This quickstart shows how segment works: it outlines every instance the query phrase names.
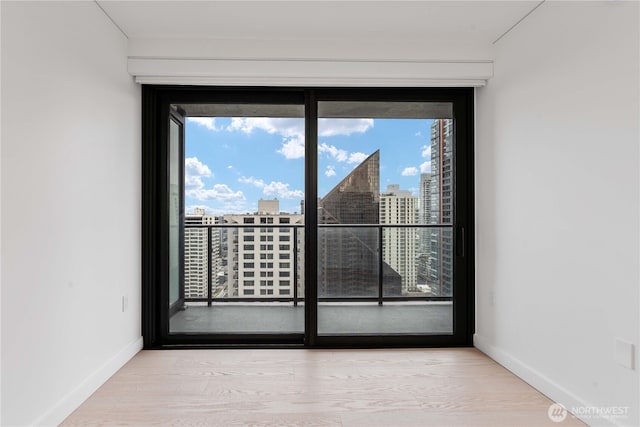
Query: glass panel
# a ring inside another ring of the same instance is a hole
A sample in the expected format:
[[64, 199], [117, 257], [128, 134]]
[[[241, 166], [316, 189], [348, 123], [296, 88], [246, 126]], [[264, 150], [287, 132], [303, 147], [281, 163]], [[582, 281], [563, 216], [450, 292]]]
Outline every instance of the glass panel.
[[395, 296], [404, 295], [423, 296], [421, 291], [418, 290], [417, 273], [418, 263], [416, 249], [417, 251], [417, 234], [419, 230], [416, 228], [382, 228], [382, 246], [383, 262], [386, 267], [387, 273], [383, 278], [384, 288], [383, 287], [384, 296]]
[[453, 257], [452, 227], [383, 227], [383, 261], [389, 271], [384, 277], [384, 296], [401, 296], [411, 298], [436, 297], [452, 297]]
[[304, 299], [305, 295], [305, 258], [304, 254], [305, 236], [305, 231], [303, 227], [296, 228], [297, 248], [297, 257], [296, 264], [295, 273], [297, 277], [297, 297], [303, 299]]
[[[451, 103], [407, 102], [327, 102], [318, 102], [318, 289], [319, 303], [318, 314], [319, 334], [452, 334], [453, 222], [454, 132]], [[446, 225], [435, 228], [428, 225]]]
[[[319, 334], [453, 334], [453, 311], [451, 287], [452, 269], [452, 255], [446, 247], [451, 248], [452, 228], [382, 227], [382, 260], [379, 260], [377, 227], [320, 227], [319, 232], [319, 248], [325, 249], [319, 255], [319, 294], [320, 300], [318, 318]], [[388, 299], [380, 307], [377, 301], [380, 265], [382, 265], [383, 296]], [[430, 245], [422, 253], [420, 234], [425, 231]], [[373, 297], [374, 301], [362, 301], [361, 297]]]
[[418, 259], [418, 282], [423, 291], [434, 297], [453, 297], [453, 228], [430, 228], [421, 230], [423, 239], [419, 250]]
[[304, 332], [304, 307], [298, 303], [295, 287], [297, 281], [299, 292], [303, 283], [297, 278], [304, 275], [303, 262], [304, 236], [299, 234], [303, 228], [304, 172], [304, 107], [299, 105], [187, 104], [179, 107], [186, 112], [185, 149], [185, 302], [188, 309], [170, 318], [170, 333], [251, 333], [255, 334], [300, 333]]
[[399, 335], [403, 334], [438, 335], [449, 335], [453, 333], [453, 305], [451, 301], [435, 301], [413, 300], [411, 301], [393, 301], [385, 302], [383, 306], [364, 302], [346, 302], [328, 301], [320, 303], [318, 314], [318, 329], [320, 335]]
[[335, 227], [320, 227], [318, 231], [318, 296], [331, 298], [374, 297], [378, 295], [379, 280], [378, 243], [378, 230], [374, 228]]
[[[185, 298], [208, 298], [208, 280], [209, 268], [208, 264], [210, 257], [214, 266], [213, 276], [214, 280], [217, 276], [216, 268], [220, 260], [219, 256], [220, 234], [218, 229], [213, 232], [212, 240], [213, 246], [209, 252], [208, 247], [209, 232], [207, 228], [196, 228], [191, 226], [198, 224], [197, 219], [192, 216], [186, 216], [185, 221], [184, 269], [185, 285]], [[217, 250], [213, 249], [217, 246]]]
[[173, 120], [169, 120], [169, 172], [169, 306], [171, 307], [179, 301], [180, 279], [179, 252], [180, 236], [180, 148], [180, 125]]

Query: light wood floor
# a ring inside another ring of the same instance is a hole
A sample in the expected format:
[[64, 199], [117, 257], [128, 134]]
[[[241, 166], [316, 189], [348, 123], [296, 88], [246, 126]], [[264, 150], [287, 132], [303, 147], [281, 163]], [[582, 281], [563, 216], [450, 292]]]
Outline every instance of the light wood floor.
[[322, 350], [275, 350], [182, 350], [144, 351], [138, 354], [63, 422], [63, 426], [118, 425], [143, 426], [147, 425], [214, 426], [442, 426], [584, 426], [570, 415], [563, 423], [554, 423], [548, 418], [547, 410], [553, 402], [475, 349]]

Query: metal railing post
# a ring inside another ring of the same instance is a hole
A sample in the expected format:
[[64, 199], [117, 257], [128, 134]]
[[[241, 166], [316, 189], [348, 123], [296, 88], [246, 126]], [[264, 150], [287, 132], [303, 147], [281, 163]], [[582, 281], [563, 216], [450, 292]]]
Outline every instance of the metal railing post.
[[384, 274], [383, 267], [383, 241], [382, 234], [383, 230], [381, 225], [378, 225], [378, 286], [378, 305], [383, 306], [383, 272]]
[[293, 285], [294, 286], [293, 293], [294, 298], [293, 303], [294, 307], [298, 305], [298, 255], [297, 257], [298, 251], [298, 244], [297, 240], [298, 232], [297, 234], [298, 228], [293, 226], [293, 274], [294, 272]]

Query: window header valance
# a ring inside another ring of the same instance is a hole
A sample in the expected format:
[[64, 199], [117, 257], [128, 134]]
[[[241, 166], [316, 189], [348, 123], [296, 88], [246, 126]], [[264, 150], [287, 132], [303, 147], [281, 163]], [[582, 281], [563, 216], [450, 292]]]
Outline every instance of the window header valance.
[[203, 85], [243, 86], [291, 86], [382, 87], [470, 87], [483, 86], [493, 74], [493, 61], [398, 61], [362, 60], [351, 61], [341, 60], [296, 60], [236, 59], [202, 59], [129, 57], [128, 62], [128, 70], [138, 83], [148, 84]]

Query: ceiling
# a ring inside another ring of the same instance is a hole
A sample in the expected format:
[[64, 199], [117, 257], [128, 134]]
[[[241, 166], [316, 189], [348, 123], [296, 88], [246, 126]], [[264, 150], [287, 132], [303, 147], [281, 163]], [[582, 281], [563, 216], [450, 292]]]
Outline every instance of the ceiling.
[[299, 40], [343, 40], [348, 39], [395, 40], [420, 40], [435, 43], [456, 43], [491, 44], [538, 5], [539, 1], [311, 1], [122, 1], [99, 0], [98, 4], [130, 39], [165, 38], [180, 39]]

